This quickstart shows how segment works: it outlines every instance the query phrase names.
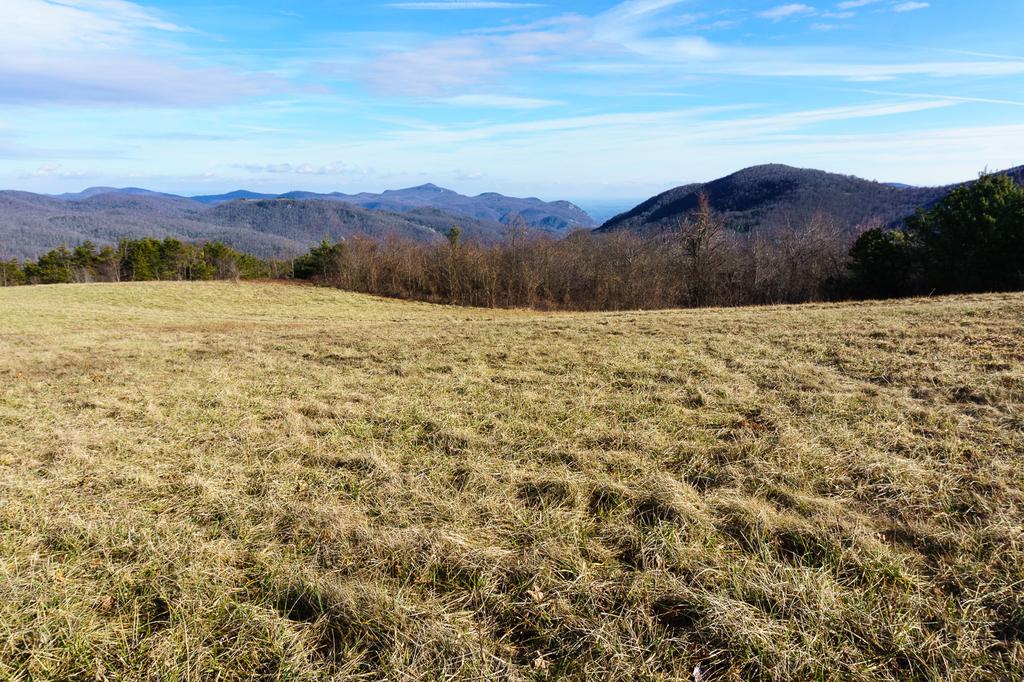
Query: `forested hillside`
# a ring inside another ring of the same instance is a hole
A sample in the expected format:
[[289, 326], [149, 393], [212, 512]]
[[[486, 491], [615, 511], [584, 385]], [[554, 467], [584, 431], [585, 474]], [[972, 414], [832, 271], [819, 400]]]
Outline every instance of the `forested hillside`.
[[[699, 196], [705, 194], [714, 208], [723, 214], [731, 229], [743, 232], [758, 229], [784, 228], [809, 222], [816, 215], [826, 216], [849, 233], [868, 227], [894, 224], [915, 213], [918, 208], [928, 208], [950, 192], [952, 187], [914, 187], [869, 181], [856, 177], [773, 164], [752, 167], [710, 182], [685, 185], [667, 191], [608, 221], [598, 229], [602, 232], [628, 230], [642, 234], [658, 233], [677, 226], [680, 220], [697, 208]], [[1004, 172], [1024, 183], [1024, 166]]]
[[288, 199], [261, 199], [229, 202], [215, 206], [204, 215], [215, 224], [232, 226], [267, 235], [275, 235], [297, 243], [308, 244], [325, 238], [333, 241], [359, 234], [382, 240], [389, 236], [399, 236], [421, 242], [440, 241], [445, 232], [457, 224], [474, 237], [487, 241], [500, 240], [505, 229], [500, 223], [483, 221], [426, 208], [402, 213], [380, 210], [372, 210], [342, 202]]
[[21, 192], [0, 192], [0, 258], [31, 258], [64, 244], [72, 247], [90, 240], [102, 246], [115, 244], [123, 238], [164, 237], [170, 236], [185, 240], [220, 240], [238, 249], [259, 255], [283, 255], [303, 252], [320, 237], [311, 235], [308, 243], [259, 232], [245, 226], [215, 223], [207, 215], [208, 208], [200, 203], [179, 197], [114, 193], [96, 194], [83, 199], [67, 200]]
[[454, 225], [460, 225], [467, 236], [485, 241], [499, 241], [507, 229], [500, 222], [480, 220], [429, 208], [420, 208], [400, 213], [367, 209], [341, 202], [276, 199], [229, 202], [211, 206], [186, 198], [152, 193], [141, 195], [118, 192], [94, 194], [82, 199], [66, 200], [28, 193], [0, 191], [0, 258], [32, 258], [62, 244], [73, 246], [89, 241], [102, 245], [114, 245], [123, 238], [172, 237], [188, 241], [221, 241], [237, 249], [262, 257], [286, 257], [301, 254], [326, 237], [333, 241], [356, 234], [364, 234], [378, 238], [393, 236], [427, 242], [443, 239], [443, 234]]
[[360, 233], [379, 239], [395, 236], [422, 242], [438, 241], [457, 224], [466, 238], [490, 243], [503, 240], [511, 224], [523, 223], [533, 231], [560, 237], [573, 229], [593, 227], [594, 223], [583, 210], [567, 202], [544, 202], [538, 199], [518, 199], [493, 193], [470, 198], [430, 184], [421, 187], [375, 194], [348, 195], [295, 192], [279, 197], [240, 191], [225, 195], [189, 198], [136, 188], [91, 188], [78, 193], [52, 196], [12, 191], [0, 191], [0, 258], [33, 258], [62, 244], [72, 247], [87, 241], [110, 246], [125, 238], [172, 237], [189, 241], [214, 240], [261, 257], [285, 257], [301, 254], [324, 238], [334, 241]]

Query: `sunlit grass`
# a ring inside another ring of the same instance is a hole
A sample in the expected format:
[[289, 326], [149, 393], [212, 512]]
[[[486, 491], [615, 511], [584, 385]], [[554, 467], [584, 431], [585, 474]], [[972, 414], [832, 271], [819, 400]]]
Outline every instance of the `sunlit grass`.
[[487, 678], [693, 679], [697, 665], [705, 679], [1022, 679], [1024, 655], [1024, 295], [998, 295], [882, 303], [579, 315], [462, 309], [384, 300], [313, 287], [213, 283], [27, 287], [0, 291], [0, 679]]

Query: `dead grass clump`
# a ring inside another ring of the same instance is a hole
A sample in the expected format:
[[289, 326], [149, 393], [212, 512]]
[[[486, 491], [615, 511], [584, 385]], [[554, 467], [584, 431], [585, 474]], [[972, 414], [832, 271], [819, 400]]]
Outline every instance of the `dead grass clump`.
[[519, 484], [517, 492], [519, 499], [529, 506], [535, 508], [558, 507], [568, 507], [574, 505], [576, 496], [572, 485], [567, 481], [551, 478], [541, 478], [543, 479], [528, 480]]
[[880, 531], [879, 536], [884, 542], [905, 548], [920, 554], [933, 561], [939, 561], [956, 550], [956, 542], [951, 538], [945, 537], [931, 529], [922, 529], [912, 524], [894, 524]]
[[700, 499], [692, 487], [668, 477], [655, 477], [643, 483], [634, 503], [634, 519], [642, 526], [649, 526], [661, 523], [669, 523], [682, 527], [694, 522], [702, 516]]
[[677, 504], [670, 496], [653, 494], [643, 498], [636, 503], [634, 516], [639, 524], [647, 526], [663, 522], [683, 526], [687, 521], [686, 506]]
[[950, 396], [950, 400], [956, 403], [969, 403], [977, 405], [985, 405], [990, 403], [989, 397], [975, 386], [962, 385], [952, 389]]
[[130, 593], [122, 598], [131, 605], [134, 612], [132, 616], [133, 620], [139, 623], [141, 630], [138, 636], [143, 637], [150, 635], [157, 630], [168, 627], [172, 624], [172, 605], [178, 589], [173, 585], [163, 585], [156, 581], [146, 581], [131, 586]]
[[283, 618], [306, 625], [306, 635], [313, 643], [316, 654], [326, 661], [355, 670], [371, 671], [381, 667], [395, 647], [395, 626], [400, 624], [403, 615], [395, 609], [394, 602], [379, 590], [366, 585], [351, 585], [297, 580], [274, 586], [268, 598], [273, 607]]
[[689, 596], [674, 594], [657, 597], [651, 605], [651, 612], [653, 616], [660, 624], [673, 630], [690, 631], [694, 630], [705, 617], [705, 608]]
[[626, 489], [622, 486], [611, 484], [595, 485], [590, 495], [587, 507], [590, 513], [596, 516], [602, 516], [610, 514], [622, 508], [627, 503], [628, 495]]
[[472, 485], [479, 481], [478, 474], [474, 468], [464, 465], [458, 465], [453, 470], [450, 478], [451, 486], [458, 492], [464, 491]]
[[273, 528], [273, 537], [277, 542], [316, 558], [322, 565], [333, 566], [344, 560], [354, 547], [373, 535], [370, 525], [364, 514], [357, 510], [347, 509], [307, 502], [291, 502], [283, 508], [268, 511]]
[[312, 466], [338, 470], [365, 477], [388, 478], [392, 473], [387, 462], [381, 457], [371, 453], [355, 454], [325, 453], [315, 453], [306, 457], [306, 462]]
[[754, 498], [745, 500], [739, 499], [727, 499], [715, 506], [718, 530], [734, 540], [742, 548], [748, 552], [757, 554], [767, 547], [771, 533], [774, 529], [776, 515], [773, 510]]
[[420, 432], [416, 437], [414, 442], [418, 445], [437, 451], [449, 456], [457, 455], [466, 451], [470, 446], [470, 439], [438, 424], [430, 420], [424, 420], [420, 425]]
[[823, 568], [836, 566], [840, 563], [841, 555], [841, 549], [833, 539], [820, 529], [801, 527], [777, 528], [771, 535], [769, 540], [781, 560], [794, 564], [810, 568]]

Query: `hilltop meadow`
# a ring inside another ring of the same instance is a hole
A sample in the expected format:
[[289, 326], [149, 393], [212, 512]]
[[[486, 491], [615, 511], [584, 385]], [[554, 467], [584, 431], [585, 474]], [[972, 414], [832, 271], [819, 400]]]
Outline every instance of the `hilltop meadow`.
[[157, 282], [0, 288], [0, 679], [278, 679], [909, 680], [1007, 680], [1024, 678], [1024, 294], [989, 294], [882, 302], [667, 311], [571, 313], [449, 307], [283, 283]]

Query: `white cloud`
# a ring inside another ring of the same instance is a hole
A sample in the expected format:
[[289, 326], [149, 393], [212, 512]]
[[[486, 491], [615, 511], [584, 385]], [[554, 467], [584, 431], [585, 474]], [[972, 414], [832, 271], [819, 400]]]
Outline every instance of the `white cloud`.
[[794, 3], [777, 6], [768, 10], [759, 13], [757, 16], [775, 21], [793, 17], [812, 15], [816, 13], [816, 9], [805, 4]]
[[433, 42], [413, 50], [390, 52], [373, 61], [365, 69], [361, 78], [375, 89], [382, 92], [418, 96], [438, 97], [461, 94], [468, 88], [483, 84], [491, 85], [516, 67], [541, 67], [546, 58], [555, 59], [565, 53], [581, 49], [586, 36], [573, 30], [517, 32], [499, 35], [469, 36]]
[[[663, 13], [687, 0], [627, 0], [592, 18], [566, 14], [543, 22], [476, 33], [460, 37], [434, 41], [413, 49], [390, 51], [371, 61], [363, 72], [362, 79], [379, 92], [432, 97], [463, 94], [466, 88], [492, 83], [517, 68], [556, 68], [561, 60], [574, 58], [584, 54], [604, 56], [644, 51], [642, 36], [662, 24]], [[712, 51], [709, 42], [699, 37], [675, 38], [666, 49], [680, 58], [688, 55], [707, 59]]]
[[854, 63], [822, 59], [816, 62], [790, 58], [783, 53], [779, 57], [741, 63], [708, 65], [704, 72], [737, 75], [760, 76], [770, 77], [835, 78], [856, 81], [883, 81], [905, 76], [925, 76], [938, 78], [1024, 75], [1024, 61], [982, 62], [969, 62], [963, 61], [947, 62], [877, 63]]
[[881, 0], [845, 0], [847, 1], [837, 3], [837, 7], [841, 10], [846, 10], [858, 8], [878, 3]]
[[[449, 99], [474, 95], [483, 87], [492, 88], [506, 78], [529, 71], [532, 78], [544, 78], [544, 73], [615, 77], [642, 76], [669, 78], [678, 84], [682, 79], [712, 76], [751, 76], [769, 78], [815, 78], [854, 81], [881, 81], [915, 77], [1010, 77], [1024, 74], [1024, 59], [953, 61], [907, 61], [907, 52], [875, 52], [868, 61], [860, 53], [833, 47], [785, 47], [761, 48], [714, 42], [701, 35], [666, 35], [664, 30], [669, 12], [684, 0], [627, 0], [596, 16], [563, 15], [543, 22], [508, 27], [430, 42], [417, 47], [391, 50], [373, 59], [360, 71], [360, 78], [380, 93]], [[776, 21], [789, 17], [821, 17], [811, 28], [822, 32], [841, 25], [824, 19], [849, 19], [851, 11], [821, 12], [804, 3], [782, 4], [761, 14]], [[864, 0], [849, 0], [837, 6], [858, 8], [875, 3]]]
[[904, 2], [897, 5], [892, 10], [899, 13], [913, 11], [923, 9], [930, 7], [929, 2], [921, 2], [912, 1], [908, 2]]
[[187, 59], [183, 48], [167, 43], [161, 36], [181, 36], [188, 30], [137, 4], [122, 0], [5, 0], [4, 19], [0, 24], [0, 102], [131, 103], [176, 106], [212, 104], [259, 93], [281, 81], [275, 78], [250, 76], [233, 70], [195, 63]]
[[41, 166], [31, 172], [30, 175], [34, 177], [48, 177], [56, 174], [61, 170], [62, 166], [59, 164], [49, 164], [51, 165]]
[[480, 35], [524, 32], [563, 27], [573, 25], [580, 25], [588, 22], [588, 18], [577, 14], [566, 14], [521, 24], [504, 24], [495, 27], [477, 28], [468, 30], [467, 33]]
[[408, 2], [390, 3], [388, 7], [407, 10], [438, 10], [442, 11], [451, 10], [509, 9], [530, 8], [543, 7], [547, 5], [536, 3], [470, 1], [455, 1], [427, 2]]
[[916, 99], [945, 100], [957, 102], [964, 102], [988, 104], [994, 104], [1018, 107], [1024, 107], [1024, 101], [1020, 100], [1011, 100], [995, 98], [944, 95], [936, 94], [912, 93], [898, 92], [887, 90], [863, 90], [860, 92], [877, 95], [906, 97]]
[[710, 43], [706, 46], [706, 58], [701, 59], [698, 51], [689, 53], [683, 58], [674, 58], [671, 42], [663, 40], [650, 40], [643, 43], [647, 61], [626, 60], [576, 61], [571, 68], [582, 73], [597, 75], [623, 75], [665, 72], [670, 64], [685, 68], [692, 75], [740, 76], [772, 78], [822, 78], [852, 81], [884, 81], [913, 76], [936, 78], [967, 77], [1008, 77], [1024, 75], [1024, 59], [1013, 59], [982, 61], [926, 61], [906, 62], [894, 61], [858, 62], [852, 58], [858, 56], [838, 49], [792, 48], [763, 49], [759, 48], [726, 47]]
[[344, 175], [360, 175], [365, 172], [361, 169], [339, 161], [322, 164], [306, 163], [297, 164], [287, 163], [253, 164], [237, 164], [233, 167], [256, 174], [289, 175], [316, 175], [321, 176]]
[[54, 178], [62, 180], [78, 180], [94, 176], [96, 172], [84, 171], [72, 171], [66, 170], [62, 164], [56, 163], [40, 166], [30, 171], [19, 174], [20, 179], [32, 180], [49, 179]]
[[619, 43], [626, 42], [664, 23], [663, 13], [686, 0], [627, 0], [598, 15], [591, 20], [589, 28], [595, 40], [606, 43]]
[[642, 18], [649, 17], [680, 4], [686, 0], [626, 0], [605, 12], [602, 16], [604, 20], [609, 22], [618, 21], [625, 21], [632, 22]]
[[[659, 136], [667, 136], [665, 140], [678, 139], [681, 135], [692, 140], [727, 140], [796, 130], [820, 123], [900, 115], [932, 109], [955, 106], [958, 102], [942, 100], [919, 100], [907, 102], [890, 102], [804, 110], [779, 114], [742, 117], [716, 121], [711, 115], [737, 110], [737, 107], [695, 107], [671, 111], [618, 113], [536, 120], [525, 122], [459, 128], [453, 127], [395, 132], [394, 139], [412, 143], [427, 143], [443, 146], [499, 139], [520, 139], [551, 135], [563, 136], [584, 134], [596, 139], [615, 140], [617, 147], [626, 148], [639, 137], [652, 140]], [[532, 144], [531, 149], [544, 145]]]
[[443, 98], [438, 101], [451, 105], [467, 107], [501, 109], [536, 109], [554, 106], [562, 104], [558, 101], [543, 99], [497, 95], [475, 94], [467, 94], [447, 98]]
[[139, 32], [147, 30], [181, 33], [184, 29], [133, 3], [120, 0], [71, 0], [67, 2], [56, 2], [49, 0], [5, 0], [4, 22], [0, 22], [0, 45], [5, 53], [20, 50], [40, 50], [45, 48], [62, 51], [73, 49], [102, 49], [138, 44]]

